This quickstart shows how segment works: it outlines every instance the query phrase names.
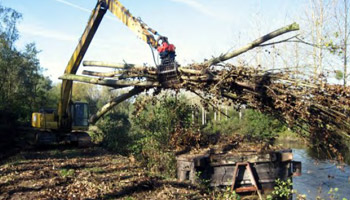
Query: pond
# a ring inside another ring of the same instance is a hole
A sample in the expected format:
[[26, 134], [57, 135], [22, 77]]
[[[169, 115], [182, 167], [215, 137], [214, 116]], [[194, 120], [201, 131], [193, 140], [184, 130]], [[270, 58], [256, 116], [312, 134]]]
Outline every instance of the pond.
[[331, 188], [338, 188], [338, 192], [335, 193], [339, 197], [338, 199], [346, 198], [350, 200], [350, 165], [346, 164], [340, 164], [335, 162], [331, 160], [324, 159], [320, 159], [315, 152], [310, 149], [305, 145], [301, 145], [300, 142], [294, 143], [288, 142], [290, 143], [283, 142], [283, 145], [288, 148], [292, 148], [293, 150], [294, 160], [302, 162], [302, 175], [299, 177], [293, 177], [293, 188], [298, 191], [299, 194], [305, 194], [307, 197], [307, 199], [316, 199], [318, 196], [324, 199], [330, 199], [328, 193]]

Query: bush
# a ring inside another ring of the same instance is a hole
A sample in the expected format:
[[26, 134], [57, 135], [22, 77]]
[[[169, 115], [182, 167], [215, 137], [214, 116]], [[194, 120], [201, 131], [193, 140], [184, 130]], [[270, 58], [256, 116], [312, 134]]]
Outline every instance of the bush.
[[278, 120], [268, 115], [263, 114], [254, 110], [248, 109], [243, 111], [243, 115], [241, 119], [240, 119], [237, 111], [231, 111], [229, 115], [231, 117], [229, 118], [217, 121], [211, 121], [202, 128], [203, 138], [209, 137], [216, 136], [216, 137], [225, 136], [231, 137], [240, 134], [244, 136], [247, 141], [254, 142], [267, 142], [273, 139], [278, 136], [278, 133], [283, 131], [287, 128]]
[[[159, 101], [153, 104], [149, 104], [140, 112], [136, 115], [132, 117], [132, 135], [135, 142], [133, 146], [133, 153], [139, 155], [139, 159], [145, 163], [152, 172], [160, 173], [173, 177], [175, 174], [175, 156], [172, 150], [186, 146], [192, 146], [196, 145], [199, 139], [199, 133], [193, 128], [192, 115], [192, 107], [187, 104], [187, 100], [183, 97], [177, 98], [170, 96], [164, 96], [161, 101]], [[137, 100], [140, 102], [144, 101], [145, 96]]]
[[234, 116], [231, 117], [226, 120], [215, 121], [211, 121], [204, 126], [203, 125], [202, 130], [203, 134], [210, 135], [218, 135], [218, 134], [230, 136], [231, 135], [238, 133], [241, 128], [240, 121], [238, 117]]
[[124, 102], [98, 122], [97, 126], [98, 128], [92, 136], [95, 141], [99, 141], [107, 148], [122, 154], [131, 153], [135, 155], [151, 172], [158, 173], [170, 177], [175, 176], [175, 151], [184, 149], [190, 147], [204, 146], [217, 143], [221, 136], [226, 136], [222, 139], [236, 139], [237, 134], [242, 134], [248, 141], [268, 141], [275, 137], [279, 131], [283, 129], [283, 125], [277, 120], [271, 117], [252, 110], [246, 110], [241, 120], [237, 111], [230, 110], [229, 113], [230, 118], [210, 122], [202, 127], [192, 118], [197, 108], [187, 104], [188, 100], [183, 96], [177, 98], [173, 96], [163, 95], [159, 101], [156, 97], [139, 96], [131, 109], [135, 114], [129, 116], [130, 106], [128, 102]]
[[125, 154], [129, 153], [129, 147], [132, 143], [132, 140], [129, 134], [130, 127], [130, 123], [126, 114], [118, 112], [113, 112], [105, 116], [103, 120], [100, 120], [100, 121], [97, 125], [104, 135], [102, 142], [102, 144], [111, 150], [125, 155]]
[[275, 185], [274, 190], [272, 193], [272, 195], [268, 195], [267, 198], [269, 200], [282, 200], [289, 199], [291, 198], [293, 194], [292, 185], [293, 185], [291, 179], [287, 179], [286, 181], [283, 181], [279, 179], [277, 179], [275, 183], [276, 183], [276, 187]]
[[131, 136], [130, 137], [130, 132], [131, 124], [129, 120], [129, 109], [130, 103], [126, 101], [120, 104], [112, 110], [105, 116], [97, 122], [96, 126], [90, 128], [89, 132], [92, 139], [95, 143], [99, 143], [103, 146], [112, 151], [119, 153], [123, 155], [130, 153], [132, 144], [133, 144], [133, 140]]
[[272, 117], [253, 110], [247, 109], [249, 110], [246, 110], [244, 118], [242, 122], [241, 127], [242, 127], [241, 132], [248, 140], [253, 141], [264, 141], [266, 142], [277, 137], [278, 133], [284, 130], [285, 128], [281, 122], [277, 119], [275, 119]]
[[240, 200], [241, 198], [235, 191], [231, 191], [231, 189], [228, 185], [228, 187], [226, 187], [224, 191], [220, 192], [217, 192], [215, 196], [214, 195], [213, 199], [218, 200]]

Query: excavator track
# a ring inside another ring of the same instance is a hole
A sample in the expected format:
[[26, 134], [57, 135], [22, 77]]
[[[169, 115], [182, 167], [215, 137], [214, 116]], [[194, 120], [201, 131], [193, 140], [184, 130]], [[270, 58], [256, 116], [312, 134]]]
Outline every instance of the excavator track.
[[36, 132], [34, 144], [37, 146], [47, 146], [61, 144], [68, 144], [73, 145], [79, 147], [88, 147], [92, 145], [91, 138], [88, 133], [84, 132], [79, 132], [63, 133], [59, 133], [43, 131]]

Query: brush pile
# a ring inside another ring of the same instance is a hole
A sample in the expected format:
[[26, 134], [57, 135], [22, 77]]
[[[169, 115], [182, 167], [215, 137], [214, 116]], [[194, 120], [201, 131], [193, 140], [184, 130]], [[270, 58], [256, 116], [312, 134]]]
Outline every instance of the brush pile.
[[228, 64], [218, 66], [227, 70], [208, 70], [208, 73], [215, 76], [209, 80], [203, 80], [192, 82], [187, 82], [186, 87], [187, 89], [196, 93], [202, 92], [203, 96], [206, 97], [215, 95], [215, 99], [222, 97], [230, 100], [236, 105], [243, 104], [260, 111], [264, 113], [268, 113], [285, 122], [290, 127], [302, 136], [308, 138], [314, 146], [318, 147], [332, 157], [338, 154], [338, 150], [344, 149], [345, 144], [343, 144], [344, 139], [350, 141], [350, 88], [337, 85], [328, 84], [324, 78], [320, 77], [316, 80], [313, 76], [297, 70], [284, 69], [274, 70], [265, 70], [249, 67], [238, 67]]
[[[110, 72], [83, 71], [83, 75], [65, 74], [60, 79], [72, 80], [117, 88], [134, 87], [130, 91], [117, 97], [106, 105], [91, 118], [92, 124], [96, 121], [113, 107], [123, 101], [146, 90], [153, 88], [157, 91], [164, 89], [171, 89], [175, 90], [184, 89], [201, 96], [206, 104], [213, 106], [216, 101], [230, 101], [237, 105], [243, 104], [260, 111], [276, 116], [301, 135], [309, 139], [311, 143], [325, 151], [331, 156], [338, 155], [338, 150], [343, 148], [344, 139], [350, 140], [350, 88], [337, 85], [328, 84], [326, 76], [310, 74], [304, 69], [273, 69], [265, 70], [259, 67], [237, 66], [224, 62], [257, 47], [267, 46], [267, 41], [289, 32], [298, 30], [299, 26], [295, 23], [268, 34], [239, 49], [201, 63], [195, 63], [188, 66], [177, 66], [177, 82], [171, 86], [165, 86], [158, 82], [157, 69], [153, 67], [131, 65], [126, 63], [119, 64], [91, 61], [85, 61], [83, 66], [106, 67], [115, 69]], [[295, 37], [295, 36], [274, 43], [284, 42]]]

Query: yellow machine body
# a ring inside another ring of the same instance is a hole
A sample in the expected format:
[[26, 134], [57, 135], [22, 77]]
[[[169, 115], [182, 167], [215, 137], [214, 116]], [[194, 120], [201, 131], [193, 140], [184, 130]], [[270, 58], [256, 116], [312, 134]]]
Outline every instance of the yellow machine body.
[[[70, 130], [79, 130], [84, 131], [88, 130], [88, 128], [89, 122], [88, 124], [89, 110], [88, 103], [82, 102], [70, 102], [69, 106], [70, 108], [69, 112], [70, 116], [69, 118], [70, 120]], [[47, 131], [54, 131], [60, 129], [59, 122], [59, 117], [56, 112], [51, 109], [46, 110], [45, 112], [44, 108], [41, 112], [38, 112], [32, 113], [32, 119], [31, 121], [32, 127]]]
[[[33, 127], [41, 129], [48, 130], [58, 129], [58, 122], [57, 118], [54, 113], [42, 113], [34, 112], [36, 113], [32, 113], [32, 118], [31, 122], [32, 126]], [[56, 117], [56, 121], [55, 119]]]

